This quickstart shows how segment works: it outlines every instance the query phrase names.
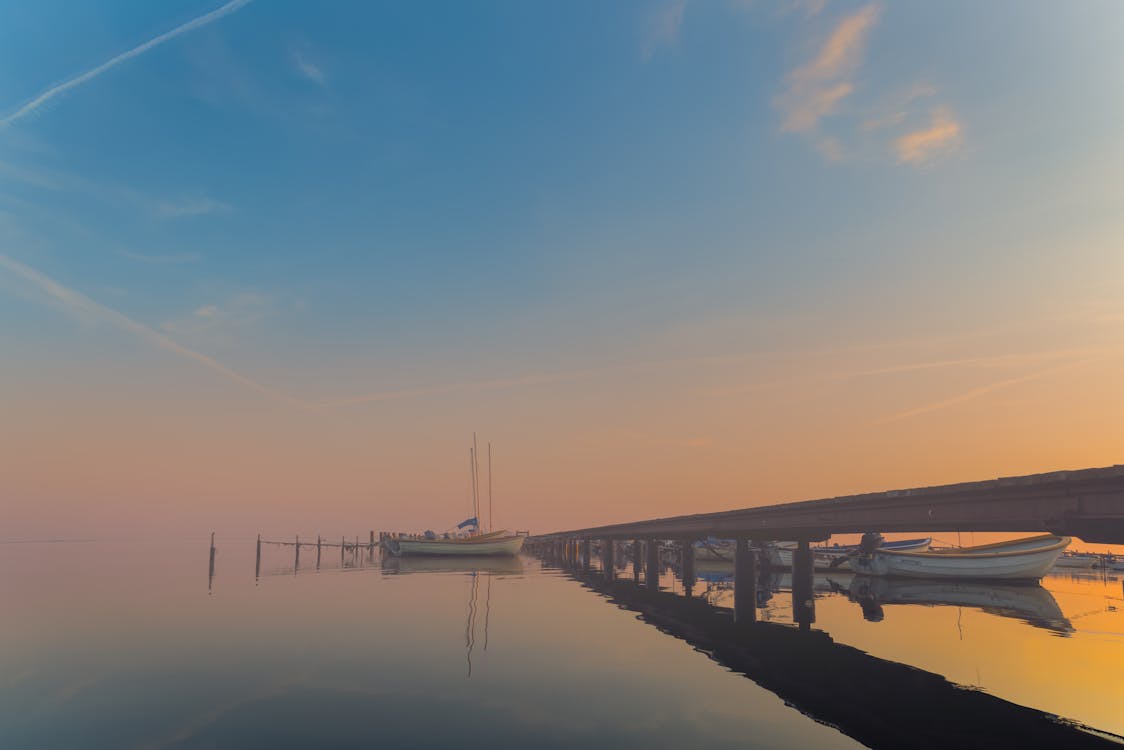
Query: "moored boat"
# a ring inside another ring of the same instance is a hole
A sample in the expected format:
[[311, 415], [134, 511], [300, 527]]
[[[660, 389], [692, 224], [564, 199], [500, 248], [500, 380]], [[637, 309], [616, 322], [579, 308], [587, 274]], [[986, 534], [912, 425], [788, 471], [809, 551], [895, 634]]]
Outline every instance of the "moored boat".
[[[855, 553], [859, 550], [859, 545], [835, 545], [828, 547], [812, 547], [814, 570], [834, 570], [845, 564], [839, 560]], [[782, 542], [770, 546], [768, 550], [770, 566], [776, 568], [791, 568], [793, 552], [796, 548], [796, 542]], [[883, 542], [881, 548], [891, 550], [902, 551], [927, 549], [933, 540], [927, 537]]]
[[1055, 568], [1079, 569], [1090, 569], [1098, 565], [1101, 557], [1095, 554], [1071, 552], [1066, 551], [1060, 555], [1054, 565]]
[[514, 556], [520, 553], [525, 537], [505, 531], [495, 532], [448, 538], [400, 537], [388, 540], [388, 545], [393, 553], [400, 556], [423, 555], [463, 556], [500, 555]]
[[1049, 571], [1071, 540], [1051, 533], [1022, 539], [972, 547], [922, 551], [909, 551], [893, 550], [876, 547], [871, 551], [862, 551], [849, 559], [850, 568], [856, 573], [877, 576], [894, 576], [920, 578], [1002, 579], [1038, 580]]

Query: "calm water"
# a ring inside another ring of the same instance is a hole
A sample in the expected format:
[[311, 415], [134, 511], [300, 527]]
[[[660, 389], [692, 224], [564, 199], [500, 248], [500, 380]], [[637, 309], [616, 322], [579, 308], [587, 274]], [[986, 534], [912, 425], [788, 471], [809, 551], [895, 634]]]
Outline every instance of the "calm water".
[[[258, 581], [254, 580], [253, 540], [220, 542], [215, 578], [208, 589], [206, 542], [155, 544], [124, 542], [0, 545], [0, 643], [0, 748], [299, 748], [394, 744], [400, 747], [571, 747], [583, 745], [665, 748], [860, 748], [854, 727], [879, 711], [878, 690], [901, 695], [896, 661], [942, 677], [992, 696], [1124, 735], [1124, 591], [1119, 577], [1050, 577], [1040, 589], [857, 583], [844, 574], [816, 577], [816, 621], [810, 634], [792, 628], [786, 575], [761, 590], [754, 646], [726, 631], [729, 616], [705, 613], [733, 605], [725, 570], [703, 566], [691, 601], [671, 593], [633, 597], [631, 583], [605, 584], [525, 558], [451, 570], [442, 562], [371, 559], [341, 567], [338, 550], [326, 551], [317, 572], [314, 553], [302, 552], [301, 570], [294, 575], [291, 551], [267, 551]], [[966, 694], [933, 677], [931, 695]], [[861, 686], [845, 692], [837, 686], [841, 670]], [[940, 718], [943, 705], [923, 705], [918, 711]], [[663, 580], [669, 592], [683, 592], [670, 572]], [[903, 724], [888, 705], [881, 722]]]

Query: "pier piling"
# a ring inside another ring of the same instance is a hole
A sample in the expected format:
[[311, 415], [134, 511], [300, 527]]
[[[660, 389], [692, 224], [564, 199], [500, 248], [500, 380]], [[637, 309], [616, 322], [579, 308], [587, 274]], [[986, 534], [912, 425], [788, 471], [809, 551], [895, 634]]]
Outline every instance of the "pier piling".
[[792, 591], [793, 619], [803, 629], [808, 629], [815, 620], [814, 601], [814, 570], [813, 557], [808, 540], [804, 539], [798, 541], [797, 549], [793, 551], [792, 574]]
[[614, 579], [615, 573], [615, 548], [614, 550], [615, 542], [611, 539], [606, 539], [602, 541], [602, 563], [603, 573], [606, 579], [610, 581]]
[[643, 544], [642, 540], [636, 539], [632, 541], [633, 565], [633, 582], [639, 584], [641, 577], [641, 573], [643, 562]]
[[757, 583], [756, 562], [756, 551], [749, 546], [749, 539], [742, 537], [736, 538], [735, 555], [734, 588], [734, 606], [735, 622], [741, 624], [752, 623], [756, 617], [756, 587]]

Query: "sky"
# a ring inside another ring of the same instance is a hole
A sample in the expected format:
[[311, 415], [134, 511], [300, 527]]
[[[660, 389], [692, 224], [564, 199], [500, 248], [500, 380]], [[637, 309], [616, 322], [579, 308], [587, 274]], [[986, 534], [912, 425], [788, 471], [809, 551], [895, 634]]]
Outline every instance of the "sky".
[[257, 0], [75, 3], [3, 3], [0, 65], [0, 539], [221, 533], [288, 535], [450, 527], [471, 513], [469, 449], [477, 432], [483, 465], [492, 442], [495, 526], [540, 531], [853, 493], [1124, 463], [1124, 96], [1124, 7], [1116, 2], [858, 3], [839, 0], [310, 3]]

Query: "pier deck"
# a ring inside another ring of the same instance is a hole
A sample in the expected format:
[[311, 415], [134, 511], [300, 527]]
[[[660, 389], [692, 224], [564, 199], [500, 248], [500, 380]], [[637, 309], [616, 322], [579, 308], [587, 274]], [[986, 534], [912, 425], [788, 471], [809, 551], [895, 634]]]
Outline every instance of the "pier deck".
[[964, 483], [853, 495], [720, 512], [678, 516], [536, 535], [534, 541], [577, 539], [699, 539], [710, 535], [768, 540], [790, 540], [823, 541], [833, 534], [869, 532], [941, 532], [964, 531], [1049, 532], [1073, 536], [1092, 543], [1124, 544], [1124, 464], [1110, 467], [1057, 472]]

